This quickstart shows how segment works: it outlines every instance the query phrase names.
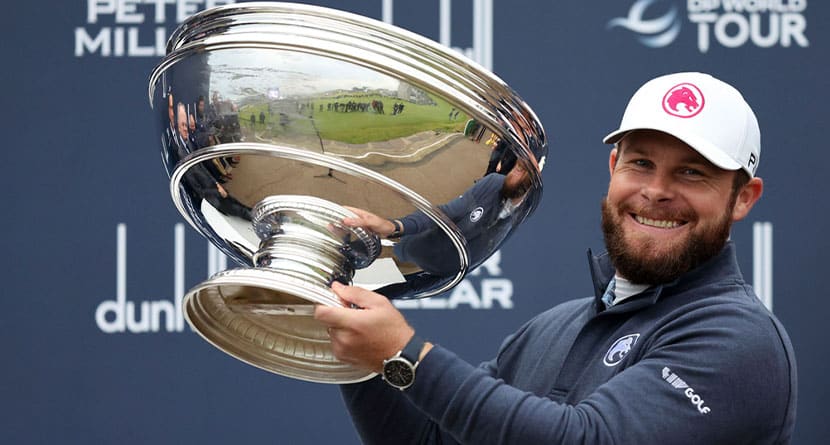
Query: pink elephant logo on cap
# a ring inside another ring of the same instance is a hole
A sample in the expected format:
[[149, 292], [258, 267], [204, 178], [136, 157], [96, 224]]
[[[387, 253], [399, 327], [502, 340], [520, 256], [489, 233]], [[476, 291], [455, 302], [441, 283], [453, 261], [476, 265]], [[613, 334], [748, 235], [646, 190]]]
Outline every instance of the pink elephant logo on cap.
[[673, 87], [664, 95], [662, 103], [664, 110], [669, 114], [677, 117], [688, 118], [695, 116], [702, 111], [704, 104], [704, 97], [699, 88], [692, 84], [688, 83], [683, 83]]

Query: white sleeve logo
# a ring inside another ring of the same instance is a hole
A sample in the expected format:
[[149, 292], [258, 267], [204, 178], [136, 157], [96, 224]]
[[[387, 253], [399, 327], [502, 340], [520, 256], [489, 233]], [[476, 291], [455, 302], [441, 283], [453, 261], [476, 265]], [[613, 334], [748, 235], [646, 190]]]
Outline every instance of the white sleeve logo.
[[705, 401], [681, 378], [667, 367], [663, 367], [662, 372], [662, 378], [671, 385], [674, 389], [684, 390], [683, 393], [697, 409], [701, 414], [707, 414], [711, 412], [711, 409], [707, 406], [705, 406]]

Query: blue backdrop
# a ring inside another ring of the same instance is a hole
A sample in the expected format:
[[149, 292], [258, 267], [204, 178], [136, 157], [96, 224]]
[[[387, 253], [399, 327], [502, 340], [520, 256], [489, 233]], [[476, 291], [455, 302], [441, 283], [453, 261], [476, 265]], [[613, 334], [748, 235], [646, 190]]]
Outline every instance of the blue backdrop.
[[[183, 17], [221, 0], [34, 0], [4, 4], [1, 32], [6, 61], [2, 70], [2, 140], [7, 162], [2, 223], [2, 301], [0, 335], [5, 345], [0, 373], [0, 443], [358, 443], [336, 387], [301, 382], [269, 374], [226, 356], [189, 330], [153, 317], [153, 311], [172, 304], [178, 293], [174, 274], [176, 254], [184, 255], [185, 288], [207, 278], [208, 243], [186, 226], [177, 249], [176, 225], [183, 222], [170, 200], [146, 93], [149, 74], [159, 60], [166, 37]], [[555, 1], [458, 0], [445, 2], [451, 17], [442, 37], [440, 1], [345, 0], [308, 2], [386, 20], [464, 51], [491, 68], [525, 98], [543, 122], [551, 141], [542, 206], [501, 251], [500, 257], [437, 303], [444, 309], [406, 309], [406, 314], [420, 331], [475, 363], [492, 357], [502, 338], [531, 316], [555, 304], [591, 293], [584, 252], [587, 247], [602, 249], [598, 206], [607, 186], [607, 151], [600, 138], [616, 127], [628, 97], [644, 80], [675, 70], [707, 71], [739, 87], [757, 112], [762, 130], [762, 156], [758, 173], [766, 182], [765, 194], [748, 219], [734, 227], [733, 234], [748, 282], [756, 269], [754, 223], [769, 222], [772, 228], [772, 268], [765, 291], [794, 341], [799, 367], [799, 405], [794, 444], [822, 444], [830, 434], [824, 411], [828, 395], [825, 330], [830, 302], [818, 282], [826, 267], [828, 205], [824, 161], [827, 155], [824, 133], [830, 86], [828, 63], [828, 2], [801, 0], [760, 1], [676, 0]], [[493, 282], [512, 287], [509, 308], [488, 298]], [[130, 307], [137, 315], [122, 329], [111, 328]]]

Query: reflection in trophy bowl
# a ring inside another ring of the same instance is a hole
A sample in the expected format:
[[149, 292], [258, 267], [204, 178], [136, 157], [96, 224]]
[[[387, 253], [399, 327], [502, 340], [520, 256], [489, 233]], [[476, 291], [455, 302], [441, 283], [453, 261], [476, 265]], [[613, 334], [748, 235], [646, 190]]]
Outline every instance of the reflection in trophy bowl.
[[191, 225], [243, 268], [221, 272], [189, 291], [182, 302], [188, 322], [205, 339], [234, 357], [266, 370], [302, 380], [331, 383], [358, 382], [373, 376], [334, 359], [325, 329], [312, 319], [314, 304], [342, 305], [329, 286], [335, 280], [372, 289], [393, 299], [424, 298], [446, 291], [461, 281], [466, 273], [492, 255], [537, 206], [542, 192], [541, 172], [547, 147], [544, 131], [531, 109], [501, 80], [466, 58], [423, 37], [371, 19], [325, 8], [289, 3], [246, 3], [217, 7], [192, 16], [175, 31], [168, 43], [166, 56], [152, 74], [148, 90], [175, 205]]

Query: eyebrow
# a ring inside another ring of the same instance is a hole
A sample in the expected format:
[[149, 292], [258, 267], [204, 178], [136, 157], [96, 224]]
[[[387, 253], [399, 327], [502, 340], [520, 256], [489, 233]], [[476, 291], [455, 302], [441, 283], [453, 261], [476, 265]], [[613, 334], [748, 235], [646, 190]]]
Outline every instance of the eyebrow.
[[[690, 148], [691, 152], [686, 154], [681, 158], [679, 163], [687, 165], [691, 165], [695, 166], [717, 168], [714, 164], [692, 148]], [[623, 154], [628, 153], [631, 155], [649, 156], [654, 151], [659, 150], [659, 148], [644, 148], [638, 145], [633, 146], [628, 144], [623, 150], [621, 146], [617, 147]]]

